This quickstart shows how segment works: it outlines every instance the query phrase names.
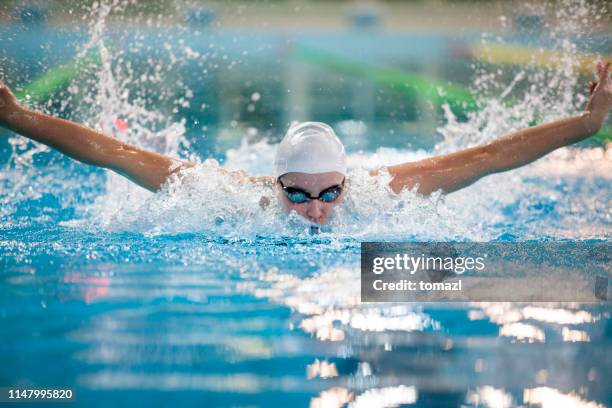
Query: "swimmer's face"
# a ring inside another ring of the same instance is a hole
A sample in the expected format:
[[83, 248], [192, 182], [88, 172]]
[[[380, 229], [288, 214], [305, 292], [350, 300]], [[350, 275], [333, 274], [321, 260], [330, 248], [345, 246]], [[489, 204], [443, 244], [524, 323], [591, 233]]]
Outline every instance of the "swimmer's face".
[[[308, 192], [311, 196], [315, 197], [319, 196], [321, 192], [331, 187], [339, 185], [342, 183], [345, 177], [342, 173], [334, 172], [312, 174], [292, 172], [281, 176], [280, 180], [285, 187], [290, 187], [302, 190]], [[279, 194], [281, 203], [287, 212], [295, 211], [301, 216], [306, 219], [317, 224], [325, 224], [331, 215], [334, 207], [342, 203], [346, 194], [346, 182], [345, 187], [339, 197], [331, 202], [326, 202], [316, 199], [312, 199], [302, 203], [294, 203], [289, 200], [287, 196], [279, 185]]]

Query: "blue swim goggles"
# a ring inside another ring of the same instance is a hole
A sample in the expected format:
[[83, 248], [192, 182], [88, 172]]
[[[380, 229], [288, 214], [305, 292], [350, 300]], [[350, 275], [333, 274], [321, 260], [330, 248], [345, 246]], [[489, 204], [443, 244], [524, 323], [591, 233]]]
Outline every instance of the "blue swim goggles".
[[298, 188], [285, 186], [278, 177], [278, 182], [281, 186], [289, 201], [296, 204], [304, 203], [310, 200], [315, 199], [327, 203], [335, 201], [342, 193], [344, 189], [345, 177], [340, 184], [329, 187], [320, 192], [318, 196], [313, 196], [308, 192]]

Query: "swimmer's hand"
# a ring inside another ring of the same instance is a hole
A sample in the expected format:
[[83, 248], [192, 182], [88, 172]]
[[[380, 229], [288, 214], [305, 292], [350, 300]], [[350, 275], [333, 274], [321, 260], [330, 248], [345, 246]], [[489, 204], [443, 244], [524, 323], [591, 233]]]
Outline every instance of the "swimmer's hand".
[[0, 79], [0, 124], [6, 123], [8, 116], [16, 110], [20, 106], [16, 98], [9, 88]]
[[609, 72], [610, 66], [610, 62], [605, 64], [601, 63], [597, 63], [597, 73], [598, 81], [591, 83], [591, 96], [586, 108], [587, 118], [586, 124], [588, 131], [594, 134], [601, 129], [605, 121], [611, 106], [612, 106], [612, 83]]

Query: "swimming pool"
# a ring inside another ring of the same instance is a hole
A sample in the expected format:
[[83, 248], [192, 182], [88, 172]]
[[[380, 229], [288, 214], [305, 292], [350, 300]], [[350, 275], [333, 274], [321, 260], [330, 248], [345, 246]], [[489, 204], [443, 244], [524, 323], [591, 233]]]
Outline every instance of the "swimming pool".
[[[308, 404], [318, 400], [390, 405], [394, 401], [408, 404], [453, 406], [472, 401], [509, 401], [544, 401], [558, 397], [609, 404], [609, 390], [605, 379], [609, 376], [610, 319], [608, 306], [531, 304], [359, 304], [359, 269], [360, 239], [321, 236], [226, 238], [205, 233], [148, 234], [110, 231], [84, 225], [58, 225], [58, 219], [74, 216], [51, 197], [29, 198], [20, 216], [14, 213], [3, 220], [2, 259], [2, 384], [75, 387], [80, 406], [132, 405], [134, 401], [153, 406], [165, 404], [166, 398], [183, 405], [210, 404], [215, 406]], [[562, 239], [565, 232], [592, 234], [554, 220], [567, 210], [560, 204], [538, 201], [522, 208], [519, 197], [495, 217], [527, 218], [530, 225], [510, 226], [499, 220], [496, 240], [521, 239], [522, 230], [550, 224]], [[595, 190], [603, 187], [587, 177], [551, 177], [579, 194], [587, 185]], [[395, 236], [402, 240], [421, 240], [417, 234]], [[541, 176], [532, 183], [550, 183], [550, 177]], [[581, 390], [580, 396], [568, 397], [573, 390]], [[556, 239], [552, 231], [545, 239]]]
[[[347, 116], [327, 114], [354, 144], [350, 149], [352, 205], [332, 222], [331, 228], [313, 236], [298, 218], [284, 219], [278, 212], [254, 212], [257, 191], [233, 186], [224, 177], [203, 177], [189, 191], [173, 190], [153, 195], [130, 185], [120, 177], [82, 166], [12, 138], [0, 157], [7, 166], [0, 173], [0, 386], [75, 388], [76, 406], [207, 406], [416, 406], [612, 406], [609, 379], [612, 375], [610, 304], [430, 303], [365, 304], [359, 301], [360, 242], [367, 241], [480, 241], [487, 242], [554, 241], [609, 242], [612, 231], [611, 199], [612, 151], [599, 145], [562, 150], [524, 169], [489, 177], [465, 190], [443, 197], [421, 198], [408, 191], [397, 199], [386, 196], [384, 186], [370, 185], [362, 168], [411, 160], [452, 149], [483, 142], [530, 121], [520, 113], [557, 105], [550, 117], [572, 113], [579, 101], [561, 99], [577, 84], [558, 81], [558, 88], [529, 90], [540, 74], [526, 72], [513, 78], [522, 82], [514, 108], [492, 102], [467, 121], [458, 122], [447, 112], [437, 136], [418, 140], [407, 113], [399, 119], [388, 120], [374, 114], [369, 122], [355, 119], [363, 105]], [[215, 142], [194, 138], [207, 114], [184, 123], [161, 117], [118, 91], [121, 80], [139, 77], [116, 70], [133, 60], [104, 65], [115, 58], [99, 43], [102, 62], [92, 73], [102, 97], [72, 88], [67, 99], [98, 107], [86, 119], [124, 139], [181, 155], [188, 148], [220, 157], [227, 168], [243, 168], [254, 175], [270, 172], [276, 127], [281, 127], [284, 113], [270, 114], [271, 127], [222, 113], [239, 124], [205, 130]], [[269, 132], [272, 140], [253, 138], [240, 144], [230, 135], [251, 129]], [[244, 86], [251, 102], [270, 96], [252, 84]], [[547, 77], [578, 80], [576, 73], [553, 72]], [[118, 116], [130, 125], [126, 134], [117, 127]], [[178, 73], [194, 80], [193, 65]], [[494, 79], [497, 88], [505, 88], [513, 80]], [[90, 80], [86, 76], [70, 86], [82, 87]], [[398, 140], [415, 134], [414, 145]], [[163, 102], [181, 97], [170, 93]], [[75, 117], [85, 113], [73, 106]]]

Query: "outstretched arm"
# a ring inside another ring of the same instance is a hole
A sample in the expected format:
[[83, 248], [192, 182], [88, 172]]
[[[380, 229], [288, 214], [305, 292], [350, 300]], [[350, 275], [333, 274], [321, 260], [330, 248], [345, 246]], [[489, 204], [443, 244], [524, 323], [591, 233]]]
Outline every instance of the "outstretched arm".
[[192, 164], [124, 143], [115, 138], [92, 129], [75, 123], [30, 110], [20, 105], [6, 85], [0, 81], [0, 125], [8, 128], [31, 139], [49, 146], [75, 159], [84, 163], [110, 169], [126, 177], [137, 184], [151, 191], [157, 191], [171, 175], [182, 168], [192, 166]]
[[609, 64], [598, 64], [599, 83], [595, 86], [585, 112], [581, 115], [526, 129], [513, 133], [486, 145], [472, 148], [446, 155], [387, 167], [392, 179], [389, 185], [397, 193], [403, 189], [416, 187], [419, 193], [427, 195], [438, 190], [448, 193], [461, 189], [488, 175], [514, 169], [534, 161], [558, 148], [581, 141], [596, 133], [602, 126], [607, 116], [612, 100], [612, 86], [609, 76]]

